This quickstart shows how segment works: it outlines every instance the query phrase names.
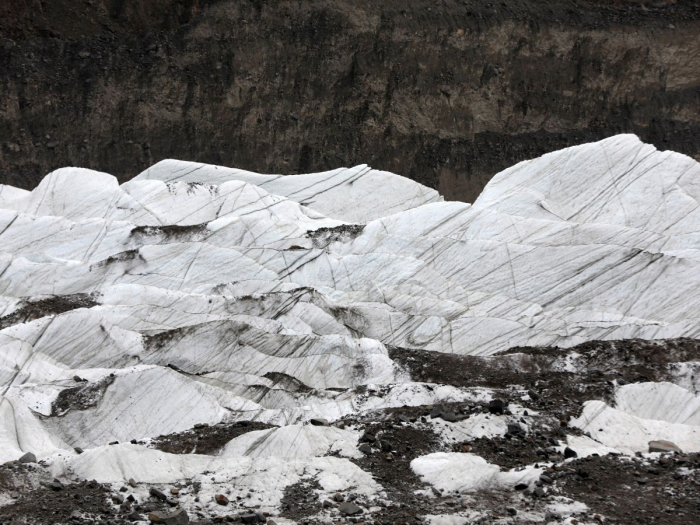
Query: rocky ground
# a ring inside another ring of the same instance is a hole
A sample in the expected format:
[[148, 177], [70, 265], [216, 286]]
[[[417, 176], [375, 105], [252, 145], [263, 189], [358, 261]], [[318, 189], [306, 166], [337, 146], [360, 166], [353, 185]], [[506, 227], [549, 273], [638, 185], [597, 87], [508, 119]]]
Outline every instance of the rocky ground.
[[[0, 523], [87, 523], [120, 524], [146, 520], [155, 523], [285, 522], [291, 520], [301, 523], [417, 523], [429, 521], [431, 515], [470, 517], [468, 523], [538, 523], [545, 522], [590, 523], [697, 523], [700, 519], [700, 454], [677, 452], [649, 455], [595, 454], [580, 458], [574, 449], [561, 450], [567, 436], [582, 434], [567, 423], [579, 414], [582, 402], [593, 399], [609, 399], [615, 386], [635, 382], [673, 380], [673, 363], [700, 361], [700, 344], [695, 340], [682, 339], [665, 341], [624, 341], [590, 342], [571, 349], [517, 348], [486, 358], [392, 348], [391, 357], [410, 372], [413, 380], [453, 386], [489, 387], [497, 397], [489, 402], [446, 402], [441, 404], [383, 409], [340, 420], [333, 425], [360, 431], [359, 448], [364, 456], [352, 461], [379, 481], [387, 494], [384, 505], [349, 492], [319, 498], [317, 482], [312, 478], [287, 487], [278, 513], [264, 515], [229, 501], [225, 494], [200, 494], [201, 486], [186, 479], [168, 491], [153, 489], [145, 500], [133, 495], [138, 479], [122, 486], [85, 481], [66, 485], [52, 478], [47, 468], [29, 458], [0, 465]], [[496, 489], [462, 493], [442, 491], [422, 482], [411, 467], [413, 459], [435, 452], [474, 453], [506, 471], [516, 471], [532, 464], [544, 469], [534, 487], [514, 485], [513, 490]], [[228, 441], [247, 432], [271, 427], [255, 421], [198, 426], [188, 431], [149, 440], [148, 446], [176, 454], [216, 454]], [[449, 427], [467, 419], [502, 420], [509, 430], [502, 436], [459, 438]], [[178, 500], [186, 494], [216, 499], [222, 509], [214, 514], [190, 508], [189, 512], [179, 511]], [[83, 402], [81, 396], [72, 396], [72, 404]], [[62, 403], [69, 403], [70, 393], [63, 396]]]
[[523, 0], [499, 2], [476, 0], [428, 0], [279, 2], [212, 0], [51, 0], [28, 0], [0, 5], [0, 182], [31, 189], [50, 170], [72, 165], [113, 173], [123, 182], [164, 157], [193, 160], [271, 173], [294, 173], [324, 170], [363, 163], [407, 176], [439, 190], [445, 198], [472, 201], [495, 173], [515, 163], [553, 150], [629, 131], [662, 149], [672, 149], [700, 158], [699, 42], [700, 7], [695, 0]]

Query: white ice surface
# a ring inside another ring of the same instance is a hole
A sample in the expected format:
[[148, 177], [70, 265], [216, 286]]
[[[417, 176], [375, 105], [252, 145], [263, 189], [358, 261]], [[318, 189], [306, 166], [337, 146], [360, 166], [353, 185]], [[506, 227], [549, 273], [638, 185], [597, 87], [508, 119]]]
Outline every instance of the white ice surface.
[[279, 428], [249, 432], [230, 441], [224, 448], [221, 454], [225, 457], [279, 457], [287, 459], [297, 459], [328, 455], [336, 452], [345, 457], [358, 458], [363, 457], [362, 453], [357, 450], [358, 433], [333, 427], [306, 425], [289, 425]]
[[489, 463], [484, 459], [471, 453], [451, 453], [439, 452], [430, 454], [414, 459], [411, 463], [411, 468], [423, 481], [429, 483], [437, 489], [447, 492], [474, 492], [479, 490], [492, 489], [502, 490], [509, 489], [520, 483], [530, 484], [537, 480], [542, 473], [542, 469], [531, 467], [527, 467], [520, 471], [510, 471], [502, 472], [499, 466]]
[[615, 394], [615, 407], [611, 407], [603, 401], [586, 401], [582, 414], [571, 422], [572, 426], [579, 428], [590, 435], [590, 439], [584, 441], [580, 438], [569, 446], [580, 446], [583, 453], [606, 453], [612, 450], [625, 453], [648, 452], [648, 442], [655, 440], [669, 440], [686, 452], [700, 452], [700, 424], [698, 417], [700, 402], [699, 397], [679, 386], [669, 383], [639, 383], [622, 386]]
[[[160, 162], [122, 186], [111, 175], [77, 168], [56, 169], [31, 192], [0, 185], [0, 316], [9, 325], [0, 331], [0, 461], [15, 459], [28, 450], [55, 461], [66, 475], [121, 480], [125, 471], [146, 476], [145, 467], [162, 483], [185, 474], [197, 477], [220, 461], [226, 473], [246, 464], [263, 481], [270, 463], [283, 470], [280, 484], [292, 483], [305, 473], [320, 472], [327, 486], [360, 483], [379, 490], [345, 458], [322, 457], [329, 452], [357, 458], [357, 438], [346, 431], [306, 425], [311, 417], [333, 420], [391, 407], [491, 399], [490, 392], [414, 383], [389, 358], [388, 346], [486, 356], [519, 344], [568, 347], [594, 339], [700, 337], [700, 164], [678, 153], [660, 152], [630, 135], [622, 135], [527, 160], [495, 176], [474, 205], [442, 201], [436, 192], [402, 177], [361, 166], [324, 173], [284, 177], [171, 160]], [[669, 370], [676, 384], [628, 385], [617, 390], [614, 407], [589, 401], [575, 424], [592, 436], [575, 442], [582, 451], [645, 451], [651, 439], [669, 439], [688, 451], [700, 449], [697, 363], [680, 363]], [[183, 431], [198, 423], [232, 422], [251, 419], [282, 426], [278, 429], [250, 433], [230, 442], [219, 457], [174, 456], [127, 446], [103, 447], [107, 443]], [[466, 454], [420, 457], [414, 468], [428, 481], [447, 490], [504, 487], [534, 472], [502, 473]], [[71, 294], [89, 297], [96, 304], [14, 325], [8, 319], [32, 301]], [[455, 424], [431, 421], [447, 441], [504, 434], [504, 420], [480, 415]], [[73, 376], [88, 379], [87, 388], [107, 380], [109, 385], [90, 394], [87, 405], [54, 414], [59, 393], [80, 385]], [[576, 371], [574, 358], [561, 363], [562, 371]], [[85, 455], [72, 457], [72, 446], [87, 448]], [[273, 488], [268, 501], [278, 501], [278, 492]], [[454, 478], [464, 468], [471, 476]]]
[[241, 181], [264, 188], [268, 192], [283, 196], [328, 216], [349, 222], [363, 222], [442, 200], [436, 191], [389, 172], [374, 170], [363, 164], [352, 168], [343, 168], [316, 174], [286, 176], [278, 175], [264, 175], [237, 169], [168, 159], [155, 164], [137, 176], [134, 181], [153, 180], [220, 185], [229, 181]]

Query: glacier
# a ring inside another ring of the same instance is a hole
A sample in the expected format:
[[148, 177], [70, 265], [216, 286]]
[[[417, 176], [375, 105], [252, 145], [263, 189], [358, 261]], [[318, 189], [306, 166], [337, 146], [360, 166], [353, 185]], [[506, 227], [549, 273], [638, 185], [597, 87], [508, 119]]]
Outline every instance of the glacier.
[[[257, 508], [278, 511], [283, 487], [315, 475], [326, 494], [355, 487], [367, 498], [386, 498], [380, 483], [350, 461], [358, 456], [359, 431], [307, 424], [316, 417], [333, 421], [394, 407], [491, 400], [489, 390], [418, 383], [388, 355], [393, 348], [487, 357], [514, 347], [571, 347], [594, 340], [700, 338], [700, 163], [679, 153], [659, 151], [631, 135], [620, 135], [595, 143], [572, 147], [521, 163], [496, 175], [473, 204], [443, 201], [437, 192], [403, 177], [364, 166], [306, 175], [278, 176], [175, 160], [163, 160], [122, 185], [109, 174], [78, 168], [56, 169], [31, 191], [0, 185], [0, 462], [15, 460], [30, 450], [61, 479], [93, 479], [120, 484], [135, 476], [145, 483], [173, 483], [182, 478], [206, 480], [208, 486], [231, 482], [240, 491], [252, 484], [260, 488]], [[679, 374], [677, 384], [653, 382], [619, 387], [614, 402], [588, 401], [572, 424], [591, 436], [577, 439], [582, 451], [644, 452], [650, 439], [676, 439], [685, 451], [700, 451], [700, 399], [687, 374]], [[414, 472], [439, 489], [476, 490], [535, 478], [538, 469], [506, 474], [477, 456], [440, 452], [413, 460]], [[254, 420], [274, 427], [233, 438], [217, 455], [173, 455], [149, 448], [149, 439], [204, 425]], [[432, 425], [451, 437], [505, 435], [506, 423], [477, 419]], [[214, 469], [222, 479], [210, 481], [206, 473]], [[65, 404], [79, 393], [81, 406]]]

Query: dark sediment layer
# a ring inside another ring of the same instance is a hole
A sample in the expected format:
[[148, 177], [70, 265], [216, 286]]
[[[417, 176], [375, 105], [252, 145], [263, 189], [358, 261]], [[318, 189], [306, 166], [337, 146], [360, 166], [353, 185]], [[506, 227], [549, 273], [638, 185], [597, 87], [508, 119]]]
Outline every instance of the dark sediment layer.
[[440, 190], [449, 199], [473, 200], [493, 174], [519, 161], [553, 150], [623, 132], [632, 132], [663, 149], [673, 149], [700, 159], [700, 4], [692, 0], [654, 1], [521, 0], [489, 3], [478, 0], [428, 0], [277, 2], [206, 0], [97, 0], [87, 1], [7, 2], [0, 10], [0, 182], [31, 189], [50, 170], [72, 164], [113, 173], [123, 182], [158, 160], [169, 157], [227, 165], [264, 172], [289, 173], [316, 171], [362, 163], [401, 174]]

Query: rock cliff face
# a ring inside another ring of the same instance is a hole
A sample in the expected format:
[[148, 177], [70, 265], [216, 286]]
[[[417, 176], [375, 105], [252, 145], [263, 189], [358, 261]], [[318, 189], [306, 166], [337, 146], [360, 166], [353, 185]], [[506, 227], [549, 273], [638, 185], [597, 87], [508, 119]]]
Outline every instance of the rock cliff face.
[[446, 198], [473, 201], [490, 178], [505, 167], [552, 150], [622, 132], [632, 132], [661, 149], [671, 148], [700, 159], [700, 6], [695, 2], [613, 2], [526, 0], [499, 2], [326, 0], [290, 2], [190, 0], [89, 0], [85, 3], [35, 0], [5, 4], [0, 12], [0, 182], [31, 189], [50, 170], [70, 164], [110, 172], [124, 182], [157, 161], [172, 157], [272, 173], [320, 171], [363, 163], [407, 176], [440, 191]]

